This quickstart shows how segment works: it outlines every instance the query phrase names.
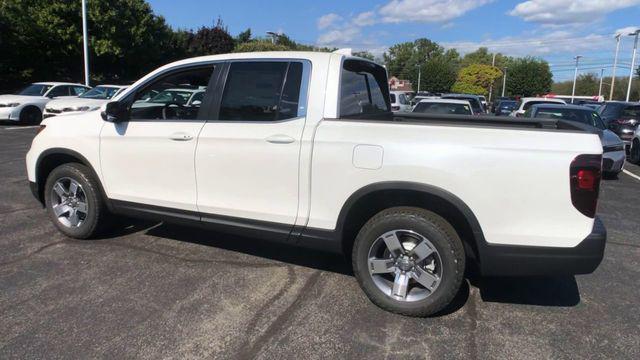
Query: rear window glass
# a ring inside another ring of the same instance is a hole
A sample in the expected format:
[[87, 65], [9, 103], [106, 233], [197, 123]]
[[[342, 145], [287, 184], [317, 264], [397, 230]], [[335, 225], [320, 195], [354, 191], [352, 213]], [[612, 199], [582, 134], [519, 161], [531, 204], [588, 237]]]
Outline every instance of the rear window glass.
[[640, 119], [640, 106], [626, 106], [622, 112], [621, 116], [624, 117]]
[[417, 104], [413, 111], [417, 113], [438, 114], [461, 115], [470, 115], [472, 114], [470, 106], [466, 104], [446, 103], [422, 102]]
[[526, 110], [530, 108], [531, 106], [539, 104], [559, 104], [558, 102], [546, 101], [530, 101], [526, 103], [525, 103], [523, 107], [523, 110]]
[[340, 117], [354, 116], [376, 114], [390, 112], [390, 96], [387, 82], [385, 69], [381, 66], [369, 62], [358, 60], [344, 60], [341, 76], [340, 99], [340, 109], [339, 113]]
[[603, 130], [605, 127], [599, 115], [594, 111], [571, 109], [545, 108], [539, 108], [535, 115], [536, 118], [559, 119], [578, 122], [592, 126]]
[[396, 101], [396, 95], [394, 94], [390, 94], [390, 99], [391, 103], [395, 103]]

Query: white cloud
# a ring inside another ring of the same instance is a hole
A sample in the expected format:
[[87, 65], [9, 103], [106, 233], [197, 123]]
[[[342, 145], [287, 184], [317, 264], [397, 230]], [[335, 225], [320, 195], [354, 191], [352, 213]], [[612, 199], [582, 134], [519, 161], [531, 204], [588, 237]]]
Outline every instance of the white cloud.
[[626, 36], [640, 29], [639, 27], [634, 26], [630, 26], [628, 27], [622, 28], [615, 31], [615, 35], [617, 35], [619, 34], [623, 36]]
[[427, 23], [442, 22], [446, 22], [461, 16], [469, 11], [494, 1], [492, 0], [393, 0], [379, 9], [379, 12], [382, 17], [382, 21], [386, 23], [421, 22]]
[[588, 23], [601, 19], [608, 13], [625, 8], [640, 5], [640, 0], [534, 0], [529, 0], [520, 3], [508, 13], [511, 15], [520, 17], [527, 21], [548, 25], [560, 25]]
[[317, 25], [318, 29], [322, 30], [328, 28], [332, 26], [343, 18], [339, 15], [334, 13], [330, 13], [320, 17], [317, 21]]
[[318, 45], [329, 45], [333, 46], [346, 45], [350, 44], [352, 41], [361, 35], [361, 30], [357, 27], [350, 26], [345, 28], [335, 29], [331, 30], [320, 35], [317, 41]]
[[359, 14], [352, 19], [353, 24], [357, 26], [368, 26], [372, 25], [376, 23], [376, 15], [374, 11], [368, 11]]

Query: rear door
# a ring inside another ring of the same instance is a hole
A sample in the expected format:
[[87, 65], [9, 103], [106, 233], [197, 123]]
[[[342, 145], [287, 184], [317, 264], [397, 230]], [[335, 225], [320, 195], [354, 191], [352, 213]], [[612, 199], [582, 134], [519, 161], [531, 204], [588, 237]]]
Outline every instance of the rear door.
[[299, 161], [302, 134], [306, 119], [307, 88], [311, 65], [307, 60], [282, 60], [244, 61], [228, 62], [218, 86], [219, 96], [199, 137], [195, 160], [198, 195], [197, 205], [204, 221], [216, 224], [230, 221], [251, 222], [264, 225], [279, 231], [284, 239], [296, 220], [298, 208], [298, 191]]

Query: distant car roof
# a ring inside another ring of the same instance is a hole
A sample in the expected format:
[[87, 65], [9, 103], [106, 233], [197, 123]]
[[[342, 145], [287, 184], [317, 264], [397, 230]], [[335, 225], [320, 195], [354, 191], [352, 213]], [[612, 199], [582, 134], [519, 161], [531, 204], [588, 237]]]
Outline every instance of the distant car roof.
[[127, 85], [119, 85], [103, 84], [99, 84], [101, 85], [96, 85], [96, 87], [109, 87], [123, 89], [121, 88], [126, 88], [129, 86]]
[[521, 98], [522, 103], [523, 102], [534, 101], [547, 101], [559, 103], [566, 103], [564, 100], [555, 98], [535, 97], [523, 97], [525, 98]]
[[633, 105], [640, 106], [640, 102], [634, 102], [616, 101], [607, 101], [601, 104], [614, 104], [629, 105]]
[[578, 105], [573, 105], [569, 104], [565, 105], [561, 104], [537, 104], [532, 106], [532, 108], [537, 108], [558, 109], [571, 109], [576, 110], [595, 111], [591, 108], [586, 106]]
[[86, 87], [85, 85], [77, 83], [59, 82], [36, 82], [32, 84], [39, 85], [49, 85], [53, 86], [60, 85], [66, 85], [81, 86]]
[[470, 94], [443, 94], [442, 96], [443, 98], [447, 97], [468, 98], [474, 98], [479, 99], [479, 97], [478, 95]]
[[423, 99], [418, 103], [446, 103], [459, 104], [470, 105], [469, 101], [468, 100], [448, 99], [436, 98], [432, 98], [434, 99]]

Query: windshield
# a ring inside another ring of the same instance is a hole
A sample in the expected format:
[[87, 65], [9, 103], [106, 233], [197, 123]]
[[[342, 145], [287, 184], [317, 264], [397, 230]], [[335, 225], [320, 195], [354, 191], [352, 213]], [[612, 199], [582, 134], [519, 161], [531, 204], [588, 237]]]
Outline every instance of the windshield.
[[19, 92], [18, 91], [18, 95], [33, 96], [44, 96], [47, 91], [52, 87], [52, 85], [36, 84], [31, 84]]
[[421, 102], [416, 105], [413, 111], [417, 113], [439, 114], [462, 115], [472, 115], [471, 107], [467, 104], [436, 102]]
[[444, 96], [441, 98], [446, 99], [468, 100], [472, 107], [474, 112], [478, 114], [484, 112], [481, 102], [475, 97], [452, 96]]
[[594, 110], [570, 109], [548, 108], [538, 108], [535, 117], [537, 118], [560, 119], [578, 122], [592, 126], [604, 130], [605, 126], [599, 115]]
[[150, 102], [155, 103], [176, 103], [182, 105], [186, 104], [193, 93], [189, 91], [171, 90], [164, 90], [151, 99]]
[[499, 104], [499, 109], [502, 110], [513, 110], [516, 108], [517, 104], [517, 102], [513, 101], [501, 101]]
[[79, 96], [80, 98], [97, 99], [111, 99], [121, 88], [111, 87], [98, 86], [90, 90]]

